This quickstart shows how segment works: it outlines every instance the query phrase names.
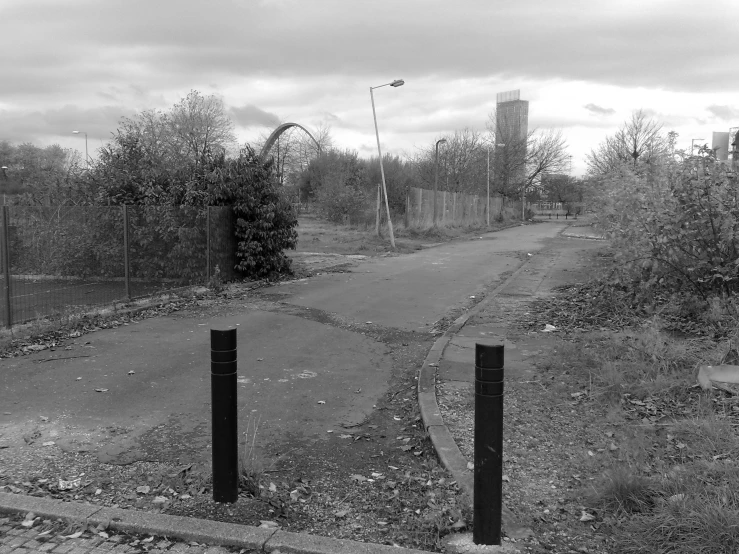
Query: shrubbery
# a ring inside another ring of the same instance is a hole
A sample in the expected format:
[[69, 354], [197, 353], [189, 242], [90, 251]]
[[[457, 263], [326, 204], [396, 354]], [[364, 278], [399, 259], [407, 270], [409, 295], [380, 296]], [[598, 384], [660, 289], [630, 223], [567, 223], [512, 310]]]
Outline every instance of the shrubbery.
[[328, 187], [320, 189], [316, 195], [316, 199], [319, 207], [319, 213], [328, 220], [335, 223], [356, 223], [366, 211], [370, 203], [368, 196], [362, 189], [356, 186], [343, 186], [335, 188]]
[[708, 157], [690, 157], [681, 163], [670, 164], [659, 170], [640, 175], [625, 171], [605, 178], [602, 185], [607, 192], [600, 197], [599, 224], [613, 240], [618, 266], [615, 276], [621, 285], [632, 287], [635, 293], [648, 300], [656, 294], [689, 292], [705, 300], [717, 296], [727, 297], [736, 292], [739, 284], [739, 235], [739, 198], [736, 175], [726, 165]]
[[205, 173], [207, 181], [211, 183], [209, 196], [213, 205], [232, 205], [236, 220], [237, 255], [238, 261], [237, 268], [247, 276], [258, 278], [271, 278], [280, 273], [290, 273], [292, 260], [284, 254], [284, 249], [294, 249], [297, 244], [297, 217], [288, 198], [278, 184], [272, 171], [272, 162], [263, 162], [251, 148], [245, 148], [236, 159], [226, 159], [222, 156], [213, 161]]

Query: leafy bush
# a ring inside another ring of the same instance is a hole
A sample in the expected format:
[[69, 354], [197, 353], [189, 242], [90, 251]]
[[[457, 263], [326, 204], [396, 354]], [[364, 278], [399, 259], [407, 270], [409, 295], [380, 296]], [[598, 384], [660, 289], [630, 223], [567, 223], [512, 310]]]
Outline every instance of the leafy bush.
[[650, 296], [661, 290], [670, 292], [689, 291], [707, 300], [710, 296], [734, 294], [739, 286], [739, 246], [737, 232], [739, 228], [739, 201], [736, 175], [726, 166], [709, 157], [691, 157], [660, 172], [644, 176], [626, 172], [605, 178], [603, 187], [608, 191], [602, 196], [599, 224], [612, 238], [621, 271], [617, 274], [622, 284], [627, 284], [643, 295]]
[[272, 161], [263, 162], [253, 150], [247, 146], [236, 159], [226, 159], [222, 155], [212, 160], [205, 172], [205, 177], [210, 183], [212, 203], [218, 205], [231, 205], [236, 217], [237, 259], [236, 269], [253, 278], [274, 278], [278, 273], [291, 273], [291, 259], [284, 254], [285, 249], [294, 249], [297, 244], [297, 217], [289, 200], [277, 183], [272, 170]]
[[321, 215], [330, 221], [336, 223], [356, 223], [367, 210], [370, 202], [365, 192], [360, 187], [348, 185], [339, 187], [328, 187], [320, 189], [316, 194], [319, 205], [319, 211]]

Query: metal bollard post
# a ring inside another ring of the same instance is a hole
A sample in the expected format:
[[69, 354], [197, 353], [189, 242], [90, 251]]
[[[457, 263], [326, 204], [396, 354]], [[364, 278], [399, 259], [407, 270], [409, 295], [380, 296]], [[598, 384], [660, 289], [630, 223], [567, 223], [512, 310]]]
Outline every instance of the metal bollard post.
[[475, 361], [475, 416], [474, 439], [474, 488], [473, 511], [473, 543], [485, 545], [501, 545], [502, 484], [503, 446], [503, 402], [504, 346], [476, 344]]
[[220, 330], [211, 329], [211, 391], [212, 413], [212, 455], [213, 501], [235, 503], [238, 497], [238, 431], [237, 408], [237, 346], [236, 329]]

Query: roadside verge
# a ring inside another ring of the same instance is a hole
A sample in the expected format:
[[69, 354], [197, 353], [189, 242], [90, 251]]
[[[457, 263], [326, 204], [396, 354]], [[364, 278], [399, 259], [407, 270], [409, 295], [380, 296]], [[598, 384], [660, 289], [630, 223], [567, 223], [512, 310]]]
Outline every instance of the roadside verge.
[[[450, 471], [464, 493], [473, 501], [474, 495], [474, 479], [472, 471], [468, 468], [467, 461], [457, 445], [442, 418], [436, 398], [436, 372], [446, 347], [454, 335], [462, 329], [469, 319], [484, 309], [494, 298], [520, 275], [529, 263], [529, 257], [502, 283], [473, 308], [455, 320], [442, 336], [437, 339], [428, 354], [419, 372], [418, 385], [418, 401], [422, 420], [442, 464]], [[522, 539], [531, 535], [532, 531], [517, 520], [515, 514], [503, 504], [502, 509], [502, 524], [504, 532], [509, 538]]]
[[32, 512], [37, 516], [81, 523], [95, 526], [100, 525], [117, 532], [162, 536], [183, 541], [195, 541], [202, 544], [238, 547], [254, 552], [278, 552], [298, 554], [342, 554], [351, 552], [357, 554], [424, 554], [419, 550], [297, 533], [288, 532], [273, 528], [256, 527], [199, 519], [131, 510], [108, 508], [77, 502], [64, 502], [60, 500], [0, 492], [0, 513], [21, 514]]

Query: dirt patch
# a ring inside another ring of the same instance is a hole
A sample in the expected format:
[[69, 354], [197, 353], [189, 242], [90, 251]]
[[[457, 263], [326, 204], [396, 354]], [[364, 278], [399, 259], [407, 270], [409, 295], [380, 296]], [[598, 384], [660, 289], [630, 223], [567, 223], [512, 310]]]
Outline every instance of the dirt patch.
[[394, 228], [396, 250], [391, 249], [388, 232], [384, 226], [381, 230], [381, 237], [376, 235], [374, 227], [356, 227], [334, 224], [311, 214], [302, 214], [299, 218], [298, 232], [299, 236], [296, 252], [300, 260], [300, 253], [355, 255], [376, 256], [388, 253], [398, 254], [409, 253], [424, 248], [441, 244], [455, 240], [464, 240], [472, 238], [479, 238], [481, 234], [519, 224], [493, 222], [490, 227], [439, 227], [420, 230], [411, 228], [407, 229], [401, 226]]

